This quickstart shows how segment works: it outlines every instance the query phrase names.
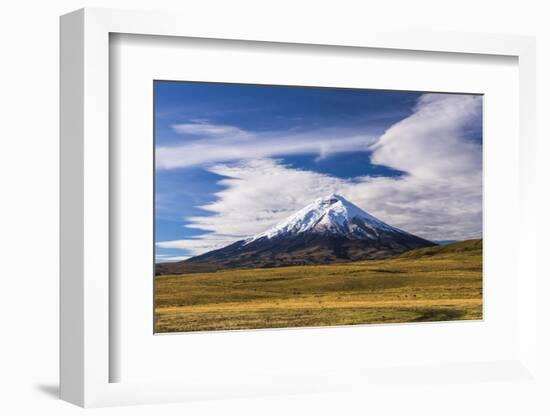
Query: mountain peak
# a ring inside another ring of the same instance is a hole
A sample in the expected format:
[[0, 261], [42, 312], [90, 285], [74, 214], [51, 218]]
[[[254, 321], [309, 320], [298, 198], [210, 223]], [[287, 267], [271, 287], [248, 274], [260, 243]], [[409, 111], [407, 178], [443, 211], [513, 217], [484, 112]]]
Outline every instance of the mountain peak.
[[333, 193], [317, 199], [313, 202], [324, 206], [328, 206], [340, 203], [346, 206], [351, 207], [355, 207], [355, 205], [353, 204], [344, 197], [338, 194]]
[[316, 202], [326, 203], [331, 204], [335, 203], [339, 201], [343, 202], [347, 202], [347, 200], [343, 197], [337, 194], [333, 193], [330, 194], [325, 196], [317, 199]]
[[339, 194], [329, 194], [315, 200], [266, 231], [243, 240], [237, 241], [225, 247], [185, 260], [186, 264], [198, 263], [223, 265], [229, 267], [272, 267], [311, 264], [324, 264], [336, 261], [352, 261], [385, 258], [415, 248], [433, 246], [433, 243], [386, 224], [363, 210]]
[[269, 229], [245, 240], [245, 245], [264, 237], [271, 239], [277, 237], [307, 233], [344, 236], [353, 239], [377, 239], [380, 230], [389, 231], [401, 231], [384, 223], [361, 209], [340, 195], [334, 193], [317, 199], [286, 219]]

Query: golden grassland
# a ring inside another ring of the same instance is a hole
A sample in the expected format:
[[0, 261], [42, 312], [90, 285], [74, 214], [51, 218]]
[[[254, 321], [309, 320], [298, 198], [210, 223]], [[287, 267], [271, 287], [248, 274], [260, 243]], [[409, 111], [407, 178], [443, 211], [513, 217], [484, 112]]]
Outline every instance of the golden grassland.
[[155, 282], [155, 332], [179, 332], [213, 330], [295, 327], [457, 320], [474, 320], [482, 318], [482, 254], [481, 239], [451, 245], [415, 250], [391, 259], [326, 265], [251, 269], [236, 269], [205, 273], [158, 276]]

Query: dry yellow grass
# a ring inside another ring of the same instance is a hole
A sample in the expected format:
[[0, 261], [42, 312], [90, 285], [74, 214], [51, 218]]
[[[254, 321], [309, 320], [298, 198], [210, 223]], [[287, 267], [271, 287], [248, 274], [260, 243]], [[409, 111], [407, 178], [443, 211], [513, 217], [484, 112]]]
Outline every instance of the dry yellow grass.
[[157, 277], [155, 286], [155, 332], [169, 332], [337, 325], [477, 319], [482, 319], [482, 265], [481, 242], [453, 249], [453, 245], [417, 255], [412, 252], [397, 258], [385, 260], [314, 266], [287, 267], [267, 269], [240, 269], [182, 275]]

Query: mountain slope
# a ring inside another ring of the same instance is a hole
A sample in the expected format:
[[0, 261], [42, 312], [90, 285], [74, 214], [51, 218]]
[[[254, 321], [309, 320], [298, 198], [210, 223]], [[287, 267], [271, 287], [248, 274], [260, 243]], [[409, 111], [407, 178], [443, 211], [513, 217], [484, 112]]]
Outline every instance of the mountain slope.
[[470, 255], [480, 255], [482, 252], [482, 245], [483, 247], [482, 239], [472, 239], [453, 243], [431, 247], [422, 248], [408, 251], [400, 255], [399, 258], [414, 259], [436, 256], [443, 256], [459, 254]]
[[206, 267], [210, 268], [241, 267], [272, 267], [298, 265], [323, 264], [337, 262], [387, 258], [415, 248], [435, 246], [431, 242], [384, 223], [338, 195], [332, 194], [326, 197], [318, 199], [268, 230], [220, 249], [209, 252], [178, 263], [157, 265], [157, 274], [178, 273], [192, 265], [196, 268]]

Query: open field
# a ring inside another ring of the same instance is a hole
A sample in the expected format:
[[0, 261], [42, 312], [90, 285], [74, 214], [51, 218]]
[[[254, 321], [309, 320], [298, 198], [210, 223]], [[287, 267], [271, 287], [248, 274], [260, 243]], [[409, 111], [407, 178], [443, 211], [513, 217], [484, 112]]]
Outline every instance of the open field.
[[459, 243], [410, 251], [392, 259], [313, 266], [221, 270], [216, 272], [157, 276], [155, 282], [155, 332], [170, 332], [339, 325], [457, 320], [473, 320], [482, 318], [482, 244], [480, 239]]

